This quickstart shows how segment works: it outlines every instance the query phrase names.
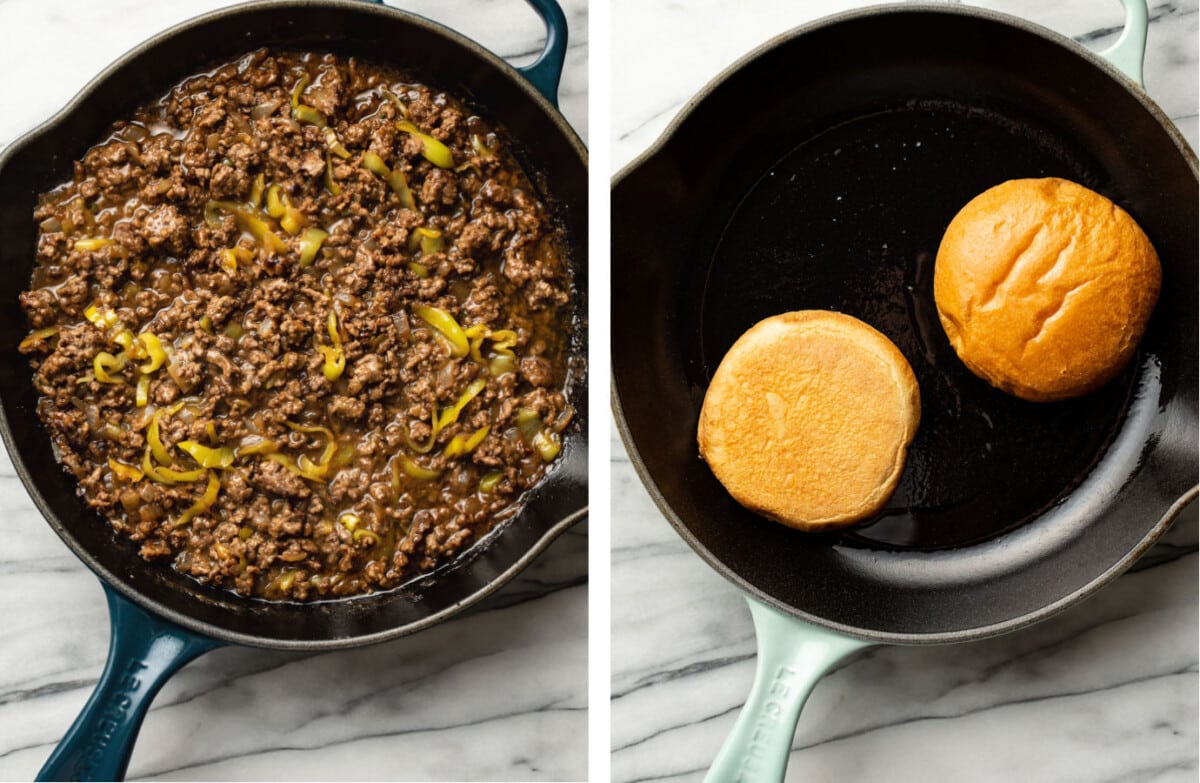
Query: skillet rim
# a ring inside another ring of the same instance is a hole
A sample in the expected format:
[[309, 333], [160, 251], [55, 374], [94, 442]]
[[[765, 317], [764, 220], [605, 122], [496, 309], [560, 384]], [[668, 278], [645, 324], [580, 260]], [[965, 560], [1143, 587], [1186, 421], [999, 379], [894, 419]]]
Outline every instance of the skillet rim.
[[[47, 503], [15, 443], [7, 411], [0, 404], [0, 437], [26, 494], [53, 531], [101, 582], [134, 604], [191, 632], [226, 643], [258, 648], [297, 651], [327, 651], [364, 646], [400, 638], [438, 624], [470, 608], [504, 587], [571, 527], [588, 517], [588, 484], [564, 485], [569, 497], [579, 493], [579, 504], [542, 532], [530, 548], [481, 587], [460, 600], [416, 621], [368, 634], [310, 639], [278, 639], [228, 630], [167, 607], [130, 585], [104, 566], [67, 530]], [[249, 0], [190, 17], [158, 32], [121, 54], [95, 75], [60, 109], [0, 149], [0, 173], [33, 141], [67, 123], [91, 94], [134, 60], [166, 44], [184, 32], [222, 20], [265, 9], [306, 11], [317, 8], [394, 18], [421, 29], [424, 34], [440, 38], [479, 57], [521, 91], [555, 127], [577, 157], [586, 174], [589, 154], [579, 135], [560, 112], [515, 67], [489, 49], [449, 27], [421, 15], [391, 6], [354, 0]], [[584, 429], [569, 447], [586, 452], [590, 434]], [[371, 599], [388, 590], [340, 599], [347, 604]], [[460, 555], [470, 557], [473, 546]], [[583, 312], [584, 330], [588, 319]], [[582, 357], [586, 365], [586, 345]], [[553, 472], [542, 481], [553, 479]], [[239, 595], [238, 600], [251, 601]]]
[[[950, 632], [910, 633], [865, 630], [800, 611], [753, 585], [703, 546], [663, 496], [637, 449], [621, 401], [610, 358], [610, 401], [616, 426], [629, 459], [649, 496], [675, 531], [705, 563], [746, 595], [795, 619], [862, 641], [887, 644], [928, 645], [973, 641], [1012, 632], [1037, 623], [1059, 613], [1098, 592], [1130, 568], [1166, 532], [1184, 507], [1200, 495], [1200, 481], [1191, 485], [1159, 517], [1147, 534], [1124, 556], [1076, 590], [1037, 609], [998, 623]], [[1025, 32], [1072, 52], [1121, 87], [1157, 121], [1190, 168], [1194, 178], [1200, 179], [1197, 155], [1167, 114], [1151, 99], [1143, 87], [1103, 57], [1063, 34], [1018, 17], [984, 8], [928, 3], [880, 4], [832, 14], [798, 26], [770, 38], [724, 68], [685, 103], [652, 144], [612, 176], [611, 195], [640, 168], [664, 152], [684, 124], [711, 95], [732, 76], [771, 51], [818, 30], [864, 18], [900, 14], [940, 14], [988, 20]]]

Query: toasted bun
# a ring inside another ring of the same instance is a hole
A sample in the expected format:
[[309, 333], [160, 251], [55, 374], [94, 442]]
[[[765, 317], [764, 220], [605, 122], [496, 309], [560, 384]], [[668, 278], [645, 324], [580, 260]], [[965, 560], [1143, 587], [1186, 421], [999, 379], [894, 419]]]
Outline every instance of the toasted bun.
[[1146, 235], [1129, 214], [1100, 194], [1064, 179], [1017, 179], [995, 186], [970, 201], [952, 220], [939, 246], [934, 275], [934, 294], [941, 323], [960, 359], [977, 375], [1002, 390], [1031, 401], [1053, 401], [1086, 394], [1112, 379], [1132, 357], [1157, 299], [1161, 282], [1160, 260]]
[[917, 381], [902, 353], [884, 335], [853, 317], [826, 311], [800, 311], [766, 318], [742, 335], [723, 358], [706, 393], [698, 428], [699, 451], [718, 479], [739, 503], [782, 524], [809, 531], [845, 525], [869, 517], [881, 509], [896, 487], [921, 414]]

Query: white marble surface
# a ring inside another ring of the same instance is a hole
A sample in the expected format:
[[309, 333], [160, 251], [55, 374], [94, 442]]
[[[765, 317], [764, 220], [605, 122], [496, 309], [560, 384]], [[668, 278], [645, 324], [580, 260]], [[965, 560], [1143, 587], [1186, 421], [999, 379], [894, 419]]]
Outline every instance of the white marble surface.
[[[313, 656], [231, 648], [215, 650], [182, 670], [160, 693], [146, 721], [128, 773], [140, 779], [413, 780], [580, 780], [587, 776], [587, 523], [566, 534], [513, 583], [469, 613], [418, 635], [364, 649]], [[60, 542], [30, 503], [5, 454], [0, 457], [0, 612], [5, 638], [0, 644], [0, 779], [31, 779], [88, 696], [104, 662], [108, 637], [105, 603], [97, 581]], [[90, 77], [130, 47], [170, 25], [229, 2], [221, 0], [0, 0], [0, 72], [7, 74], [1, 87], [0, 144], [7, 143], [60, 108]], [[455, 28], [515, 62], [527, 62], [542, 43], [541, 25], [521, 0], [389, 0]], [[587, 121], [587, 4], [582, 0], [563, 0], [572, 29], [561, 95], [565, 116], [585, 137]], [[24, 74], [29, 61], [45, 69], [36, 80]]]
[[[1194, 503], [1139, 566], [1100, 594], [1038, 627], [961, 647], [877, 647], [836, 670], [818, 685], [802, 716], [791, 753], [788, 781], [983, 781], [1037, 783], [1197, 780], [1197, 517]], [[614, 432], [612, 447], [613, 632], [612, 773], [613, 781], [698, 781], [727, 734], [748, 691], [754, 669], [753, 629], [746, 605], [735, 588], [710, 569], [678, 538], [646, 494]], [[738, 57], [779, 32], [836, 11], [864, 4], [842, 0], [706, 0], [689, 3], [641, 0], [613, 0], [613, 170], [618, 170], [653, 142], [690, 96]], [[1194, 148], [1197, 142], [1197, 1], [1152, 2], [1146, 80], [1149, 93], [1177, 123]], [[1112, 41], [1123, 16], [1119, 3], [1093, 0], [990, 0], [980, 5], [1026, 17], [1101, 49]]]

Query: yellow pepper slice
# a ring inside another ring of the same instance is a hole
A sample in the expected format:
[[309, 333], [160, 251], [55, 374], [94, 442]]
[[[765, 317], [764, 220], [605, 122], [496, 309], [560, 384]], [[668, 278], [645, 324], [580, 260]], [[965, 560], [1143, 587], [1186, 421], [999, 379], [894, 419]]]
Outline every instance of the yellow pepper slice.
[[277, 184], [273, 184], [268, 189], [266, 195], [266, 211], [269, 216], [275, 218], [281, 218], [285, 213], [286, 207], [283, 201], [282, 188]]
[[468, 454], [481, 444], [490, 432], [490, 426], [484, 426], [469, 436], [461, 433], [454, 436], [443, 452], [448, 459]]
[[260, 172], [256, 176], [253, 181], [248, 203], [256, 209], [260, 207], [261, 205], [265, 187], [265, 178], [264, 173]]
[[557, 436], [544, 430], [540, 430], [532, 437], [532, 446], [537, 450], [543, 461], [548, 462], [552, 461], [561, 451], [561, 444]]
[[94, 325], [101, 328], [108, 328], [117, 324], [118, 320], [118, 316], [114, 310], [107, 308], [102, 309], [93, 304], [87, 307], [84, 312], [85, 318]]
[[206, 203], [206, 213], [214, 213], [218, 209], [227, 211], [235, 216], [240, 227], [251, 234], [266, 248], [271, 252], [282, 253], [287, 250], [286, 244], [275, 234], [267, 223], [250, 209], [235, 202], [214, 200]]
[[415, 209], [415, 200], [408, 184], [406, 176], [402, 170], [396, 168], [391, 170], [387, 178], [389, 186], [398, 197], [401, 206], [410, 209]]
[[300, 249], [299, 266], [306, 267], [313, 263], [323, 243], [328, 236], [328, 232], [318, 228], [310, 227], [304, 231], [300, 238]]
[[381, 177], [387, 178], [390, 174], [390, 169], [379, 155], [373, 152], [368, 151], [363, 153], [361, 162], [362, 166]]
[[238, 264], [237, 254], [231, 249], [226, 248], [222, 252], [221, 268], [229, 275], [233, 275], [237, 272]]
[[459, 357], [466, 356], [469, 351], [469, 341], [462, 328], [454, 318], [446, 311], [435, 307], [419, 306], [413, 309], [419, 317], [444, 336], [449, 341], [452, 357]]
[[325, 128], [325, 137], [326, 143], [330, 151], [335, 154], [344, 159], [350, 158], [352, 154], [342, 143], [339, 138], [336, 131], [332, 128]]
[[476, 379], [471, 382], [455, 404], [443, 410], [438, 420], [438, 432], [456, 421], [463, 408], [481, 392], [486, 388], [486, 381], [482, 379]]
[[426, 454], [431, 451], [435, 443], [440, 430], [438, 423], [438, 418], [436, 407], [433, 407], [431, 418], [431, 434], [429, 440], [424, 444], [418, 444], [412, 439], [407, 426], [402, 431], [402, 438], [411, 450], [419, 454]]
[[452, 153], [442, 142], [421, 131], [412, 123], [406, 120], [397, 123], [395, 127], [422, 142], [422, 155], [434, 165], [444, 169], [452, 169], [455, 165]]
[[334, 179], [333, 172], [332, 159], [328, 151], [326, 154], [325, 181], [326, 189], [334, 196], [339, 196], [343, 192], [341, 188]]
[[278, 450], [279, 446], [278, 442], [257, 436], [252, 436], [249, 444], [244, 439], [242, 444], [235, 449], [235, 457], [240, 457], [257, 454], [267, 454], [272, 453]]
[[93, 372], [97, 380], [103, 383], [114, 384], [123, 383], [123, 379], [109, 374], [121, 372], [126, 365], [127, 357], [124, 352], [116, 356], [102, 351], [95, 356], [93, 363]]
[[[408, 475], [419, 480], [434, 480], [441, 476], [441, 472], [426, 468], [418, 464], [411, 458], [406, 455], [402, 454], [398, 457], [401, 469]], [[395, 461], [393, 464], [393, 472], [395, 472]]]
[[145, 375], [141, 375], [138, 380], [135, 395], [135, 403], [136, 407], [145, 407], [148, 403], [148, 395], [150, 380], [149, 376]]
[[231, 466], [235, 457], [233, 449], [229, 447], [210, 448], [194, 441], [187, 440], [178, 442], [174, 445], [189, 454], [198, 464], [205, 468], [216, 468], [223, 469]]
[[360, 517], [356, 514], [352, 512], [345, 512], [339, 518], [339, 523], [345, 527], [351, 532], [355, 531], [360, 523]]
[[408, 263], [408, 269], [415, 275], [420, 278], [427, 278], [429, 274], [428, 268], [424, 265], [416, 261], [412, 261]]
[[327, 125], [325, 117], [313, 107], [300, 103], [300, 99], [304, 91], [311, 82], [311, 77], [307, 74], [298, 81], [293, 90], [291, 98], [292, 104], [292, 115], [295, 119], [322, 127]]
[[178, 471], [157, 465], [151, 460], [151, 448], [147, 447], [144, 453], [141, 467], [146, 476], [158, 482], [171, 484], [196, 482], [204, 477], [207, 471], [203, 469], [198, 469], [190, 471]]
[[208, 510], [215, 504], [220, 488], [220, 480], [215, 472], [209, 472], [207, 485], [205, 491], [195, 504], [184, 511], [179, 519], [171, 527], [179, 527], [188, 523], [196, 516]]
[[433, 228], [417, 227], [409, 237], [409, 249], [411, 253], [419, 246], [422, 254], [427, 255], [440, 252], [444, 249], [443, 235], [441, 231]]
[[60, 326], [50, 326], [35, 330], [21, 340], [17, 349], [23, 352], [28, 350], [38, 343], [57, 334], [60, 330]]
[[92, 251], [97, 250], [112, 244], [112, 240], [105, 238], [85, 238], [76, 241], [74, 245], [74, 250], [85, 251]]
[[368, 529], [360, 529], [353, 532], [352, 537], [355, 542], [362, 540], [368, 537], [372, 539], [371, 544], [373, 546], [378, 545], [380, 538], [375, 532]]
[[149, 358], [147, 362], [139, 366], [139, 370], [143, 373], [148, 374], [153, 372], [160, 368], [166, 360], [167, 356], [160, 339], [154, 334], [150, 332], [142, 332], [137, 336], [137, 340], [142, 346]]
[[144, 472], [133, 466], [123, 463], [112, 458], [108, 458], [108, 462], [109, 466], [114, 475], [122, 479], [131, 483], [135, 483], [141, 480], [145, 476]]
[[479, 491], [486, 494], [494, 492], [499, 483], [503, 478], [503, 474], [497, 471], [491, 472], [482, 477], [479, 483]]
[[322, 367], [322, 374], [331, 382], [336, 381], [343, 373], [345, 369], [346, 361], [344, 353], [340, 346], [328, 346], [318, 345], [317, 348], [324, 358], [324, 363]]

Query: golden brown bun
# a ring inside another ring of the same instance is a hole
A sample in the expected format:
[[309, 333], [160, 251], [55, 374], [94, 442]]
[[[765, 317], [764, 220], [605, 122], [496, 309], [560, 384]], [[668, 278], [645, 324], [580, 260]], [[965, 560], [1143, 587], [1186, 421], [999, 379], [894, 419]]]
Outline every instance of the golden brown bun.
[[1030, 401], [1052, 401], [1078, 396], [1094, 390], [1115, 376], [1133, 355], [1158, 297], [1161, 280], [1160, 261], [1146, 234], [1126, 212], [1105, 197], [1066, 179], [1015, 179], [993, 187], [970, 201], [951, 221], [939, 248], [933, 277], [937, 311], [948, 338], [967, 368], [996, 387]]
[[770, 317], [753, 326], [734, 343], [719, 365], [706, 393], [698, 428], [699, 451], [721, 483], [740, 504], [788, 526], [809, 531], [845, 525], [868, 517], [880, 510], [895, 489], [920, 418], [920, 401], [916, 379], [902, 353], [882, 334], [856, 318], [828, 311], [798, 311]]

